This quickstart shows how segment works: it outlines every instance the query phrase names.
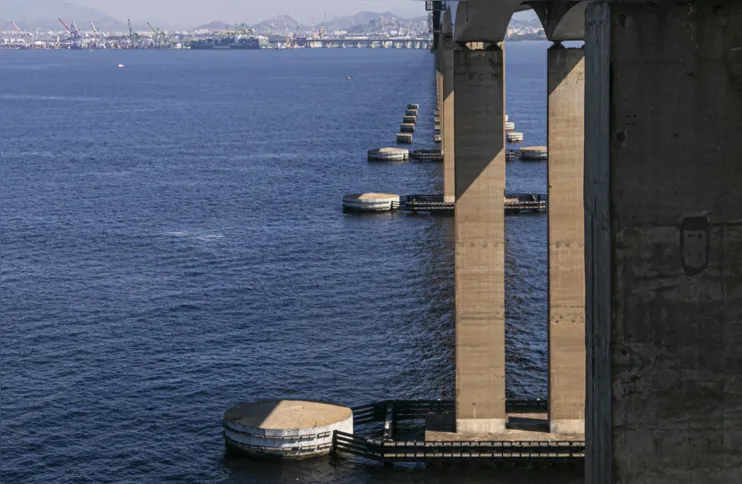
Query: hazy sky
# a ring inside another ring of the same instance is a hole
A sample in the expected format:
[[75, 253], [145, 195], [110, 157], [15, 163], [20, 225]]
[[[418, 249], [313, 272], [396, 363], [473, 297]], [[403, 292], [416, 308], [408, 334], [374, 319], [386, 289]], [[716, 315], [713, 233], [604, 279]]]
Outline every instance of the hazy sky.
[[[301, 22], [308, 22], [312, 17], [315, 23], [320, 23], [325, 14], [330, 18], [335, 16], [350, 15], [363, 11], [385, 12], [390, 11], [400, 16], [407, 17], [426, 15], [424, 1], [418, 0], [69, 0], [77, 4], [93, 7], [121, 20], [129, 18], [136, 19], [153, 19], [169, 24], [188, 24], [201, 23], [216, 20], [253, 23], [281, 14], [288, 14]], [[458, 2], [448, 2], [453, 5]]]

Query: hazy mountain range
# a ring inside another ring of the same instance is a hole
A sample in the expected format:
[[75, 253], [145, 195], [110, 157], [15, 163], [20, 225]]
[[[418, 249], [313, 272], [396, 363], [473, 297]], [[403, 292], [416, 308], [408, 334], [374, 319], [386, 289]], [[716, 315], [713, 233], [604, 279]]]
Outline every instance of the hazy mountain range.
[[[320, 19], [311, 25], [303, 24], [288, 15], [281, 15], [247, 26], [261, 33], [307, 32], [318, 31], [323, 24], [326, 32], [343, 31], [364, 31], [365, 26], [373, 27], [377, 24], [381, 25], [381, 19], [384, 18], [384, 27], [390, 30], [397, 30], [401, 27], [414, 26], [427, 30], [427, 16], [422, 16], [409, 19], [396, 16], [390, 12], [381, 13], [369, 12], [361, 12], [355, 15], [338, 17], [326, 20]], [[198, 26], [196, 29], [202, 29], [213, 30], [223, 28], [229, 25], [223, 21], [215, 21], [208, 24]]]
[[[100, 31], [117, 32], [124, 32], [128, 30], [127, 20], [120, 20], [93, 8], [81, 6], [56, 0], [0, 0], [3, 4], [0, 10], [0, 31], [8, 31], [13, 29], [11, 22], [15, 22], [24, 30], [31, 32], [38, 30], [60, 31], [64, 29], [58, 19], [62, 18], [69, 25], [74, 21], [81, 31], [91, 31], [89, 22], [93, 22]], [[288, 15], [281, 15], [252, 24], [240, 24], [241, 27], [254, 29], [258, 32], [278, 34], [292, 32], [317, 32], [324, 23], [325, 31], [332, 32], [339, 30], [353, 32], [411, 31], [421, 33], [427, 31], [427, 16], [408, 18], [399, 17], [390, 12], [378, 13], [365, 11], [351, 16], [345, 16], [328, 19], [313, 19], [313, 25], [302, 24]], [[149, 19], [154, 27], [166, 30], [182, 30], [201, 29], [216, 30], [233, 27], [236, 22], [214, 21], [206, 24], [195, 26], [169, 25], [156, 19]], [[132, 19], [132, 28], [136, 31], [150, 31], [145, 20]], [[515, 24], [526, 25], [535, 21], [514, 21]]]
[[[93, 8], [81, 6], [56, 0], [2, 0], [0, 11], [0, 31], [13, 30], [12, 22], [16, 23], [20, 28], [27, 31], [46, 30], [57, 31], [63, 29], [59, 19], [63, 19], [68, 25], [75, 22], [79, 29], [83, 31], [91, 30], [89, 22], [93, 22], [100, 31], [127, 31], [128, 27], [126, 20], [116, 19], [107, 14]], [[132, 20], [132, 28], [139, 31], [149, 30], [145, 20]], [[152, 20], [153, 25], [159, 28], [166, 28], [166, 25], [158, 25], [156, 21]]]

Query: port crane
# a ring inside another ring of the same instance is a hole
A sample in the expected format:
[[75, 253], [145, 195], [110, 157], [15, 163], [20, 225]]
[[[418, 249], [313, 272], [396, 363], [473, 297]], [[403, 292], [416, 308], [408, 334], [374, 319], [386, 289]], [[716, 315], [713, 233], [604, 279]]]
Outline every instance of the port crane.
[[12, 25], [16, 31], [20, 34], [21, 38], [22, 38], [27, 35], [31, 35], [24, 32], [23, 31], [15, 22], [12, 22]]
[[130, 47], [134, 47], [135, 43], [135, 41], [132, 28], [131, 21], [130, 19], [127, 19], [128, 24], [128, 28], [129, 36]]
[[323, 40], [325, 35], [325, 31], [326, 19], [327, 15], [325, 13], [322, 25], [319, 30], [319, 39], [322, 40]]
[[101, 48], [105, 46], [104, 45], [101, 34], [100, 33], [92, 21], [89, 21], [90, 25], [92, 28], [96, 38], [97, 38], [97, 47]]
[[60, 23], [62, 24], [69, 33], [70, 37], [69, 38], [69, 47], [70, 49], [77, 48], [77, 33], [72, 30], [60, 17], [59, 19]]
[[154, 28], [150, 22], [147, 22], [147, 24], [153, 31], [155, 35], [154, 39], [155, 41], [155, 47], [160, 48], [161, 46], [161, 31], [158, 29]]
[[84, 35], [81, 30], [77, 27], [75, 23], [74, 22], [70, 24], [74, 31], [76, 37], [79, 41], [79, 48], [83, 48], [84, 47], [83, 42], [84, 44]]

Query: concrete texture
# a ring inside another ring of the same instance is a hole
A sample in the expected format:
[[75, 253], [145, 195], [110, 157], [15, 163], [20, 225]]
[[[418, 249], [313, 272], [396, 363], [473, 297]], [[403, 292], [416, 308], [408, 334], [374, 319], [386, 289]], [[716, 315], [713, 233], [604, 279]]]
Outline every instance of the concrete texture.
[[530, 2], [544, 27], [547, 38], [553, 41], [584, 40], [585, 36], [585, 10], [589, 1], [552, 1]]
[[503, 132], [504, 104], [504, 52], [495, 45], [491, 50], [467, 50], [462, 48], [454, 51], [454, 79], [456, 95], [454, 128], [456, 149], [455, 158], [456, 211], [455, 226], [456, 368], [456, 432], [477, 433], [502, 432], [505, 426], [504, 232], [505, 149]]
[[[549, 368], [549, 416], [553, 432], [584, 434], [585, 402], [585, 289], [583, 175], [584, 151], [584, 91], [585, 73], [584, 50], [580, 48], [567, 49], [556, 43], [547, 52], [548, 99], [548, 149], [549, 153], [548, 174], [548, 248]], [[522, 156], [529, 158], [528, 150], [544, 152], [546, 147], [521, 148]]]
[[399, 204], [400, 196], [395, 194], [373, 193], [365, 193], [363, 194], [349, 194], [343, 196], [343, 209], [347, 211], [370, 212], [375, 212], [390, 211], [394, 209], [395, 204]]
[[586, 206], [588, 389], [586, 476], [588, 483], [742, 483], [742, 194], [742, 87], [729, 72], [729, 53], [742, 45], [742, 2], [698, 2], [691, 5], [598, 3], [588, 5], [586, 51]]
[[386, 147], [388, 148], [384, 148], [368, 150], [368, 161], [403, 161], [409, 159], [409, 150], [400, 148]]
[[470, 0], [458, 2], [455, 21], [454, 38], [457, 43], [479, 42], [500, 43], [505, 39], [508, 25], [513, 15], [521, 6], [524, 0]]
[[288, 400], [272, 400], [249, 403], [234, 407], [225, 413], [223, 424], [226, 445], [232, 451], [254, 456], [288, 458], [305, 458], [329, 453], [332, 443], [333, 431], [337, 430], [348, 433], [353, 433], [353, 416], [350, 408], [325, 403]]
[[505, 430], [493, 433], [485, 433], [477, 432], [469, 433], [456, 431], [454, 417], [450, 415], [430, 415], [426, 417], [425, 440], [430, 441], [533, 441], [584, 441], [584, 434], [568, 433], [562, 434], [550, 432], [547, 414], [543, 413], [534, 413], [532, 414], [509, 414]]
[[452, 38], [447, 35], [443, 35], [443, 85], [442, 126], [442, 150], [444, 155], [443, 164], [443, 189], [445, 202], [455, 202], [455, 145], [454, 122], [454, 46]]

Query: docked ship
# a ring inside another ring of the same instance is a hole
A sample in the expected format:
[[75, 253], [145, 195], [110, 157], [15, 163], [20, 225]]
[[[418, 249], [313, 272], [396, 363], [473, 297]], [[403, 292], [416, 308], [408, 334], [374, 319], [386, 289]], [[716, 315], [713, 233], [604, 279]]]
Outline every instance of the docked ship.
[[260, 49], [261, 47], [260, 39], [256, 37], [222, 37], [218, 38], [210, 38], [195, 40], [190, 43], [190, 49], [203, 49], [218, 50], [241, 49]]

